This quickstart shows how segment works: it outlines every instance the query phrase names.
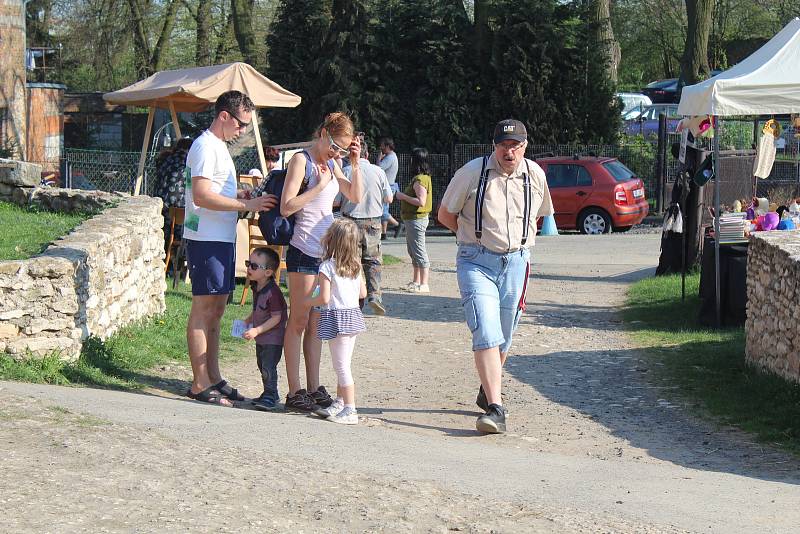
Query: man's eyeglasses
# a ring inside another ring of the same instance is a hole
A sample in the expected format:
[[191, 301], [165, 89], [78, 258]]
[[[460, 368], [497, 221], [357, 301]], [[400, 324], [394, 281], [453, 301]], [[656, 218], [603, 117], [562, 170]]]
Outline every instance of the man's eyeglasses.
[[526, 142], [520, 142], [512, 145], [500, 144], [494, 146], [497, 148], [499, 148], [509, 152], [517, 152], [522, 149], [526, 146]]
[[251, 269], [256, 270], [260, 269], [264, 270], [268, 270], [270, 269], [267, 265], [258, 264], [254, 262], [250, 262], [250, 261], [246, 259], [244, 263], [247, 269]]
[[349, 149], [340, 147], [333, 139], [329, 132], [328, 135], [329, 147], [335, 151], [341, 157], [346, 157], [349, 153]]
[[242, 130], [248, 127], [250, 124], [249, 122], [245, 122], [239, 119], [235, 114], [230, 111], [226, 110], [229, 115], [237, 122], [237, 125], [238, 129]]

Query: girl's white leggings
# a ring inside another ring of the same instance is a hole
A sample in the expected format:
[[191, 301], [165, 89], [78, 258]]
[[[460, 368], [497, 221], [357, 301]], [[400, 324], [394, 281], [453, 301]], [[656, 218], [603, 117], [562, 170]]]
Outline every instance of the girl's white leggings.
[[352, 385], [354, 381], [352, 376], [351, 367], [352, 356], [357, 335], [340, 335], [335, 338], [329, 340], [329, 348], [332, 356], [333, 366], [337, 376], [338, 386], [345, 387]]

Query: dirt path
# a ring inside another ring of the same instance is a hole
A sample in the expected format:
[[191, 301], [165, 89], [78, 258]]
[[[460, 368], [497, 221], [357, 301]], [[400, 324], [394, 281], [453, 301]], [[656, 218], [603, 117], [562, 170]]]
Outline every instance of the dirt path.
[[[449, 239], [433, 239], [429, 246], [434, 265], [431, 296], [402, 293], [410, 268], [404, 265], [384, 269], [386, 317], [368, 317], [368, 332], [359, 338], [353, 365], [363, 425], [348, 430], [306, 417], [221, 409], [143, 395], [0, 383], [0, 436], [8, 444], [0, 468], [26, 484], [0, 483], [0, 506], [9, 511], [0, 520], [0, 530], [185, 531], [198, 524], [227, 531], [448, 531], [544, 532], [561, 531], [680, 531], [782, 530], [800, 522], [795, 504], [800, 498], [800, 461], [750, 442], [745, 435], [692, 418], [692, 409], [649, 380], [650, 365], [630, 344], [615, 313], [628, 283], [651, 272], [658, 245], [656, 235], [542, 238], [536, 248], [528, 310], [519, 329], [504, 380], [505, 401], [510, 411], [508, 435], [480, 437], [474, 432], [476, 380], [453, 269], [454, 246]], [[260, 391], [253, 357], [226, 365], [226, 376], [250, 395]], [[168, 388], [150, 393], [169, 398], [191, 374], [184, 366], [160, 372], [173, 378]], [[323, 359], [323, 382], [334, 385], [327, 351]], [[402, 244], [389, 244], [385, 251], [404, 258]], [[46, 399], [21, 407], [19, 400], [31, 396]]]

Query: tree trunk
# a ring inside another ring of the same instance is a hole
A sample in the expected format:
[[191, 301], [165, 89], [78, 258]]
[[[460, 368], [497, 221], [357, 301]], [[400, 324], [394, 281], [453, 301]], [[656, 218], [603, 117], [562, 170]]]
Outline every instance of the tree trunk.
[[139, 0], [127, 0], [130, 9], [135, 51], [135, 69], [139, 78], [146, 78], [161, 69], [165, 50], [173, 29], [177, 7], [177, 0], [171, 0], [167, 6], [160, 32], [156, 44], [151, 48], [146, 28], [148, 23], [146, 19], [148, 4], [141, 5]]
[[173, 29], [178, 5], [178, 0], [171, 0], [167, 8], [160, 34], [151, 54], [150, 62], [152, 70], [151, 74], [162, 70], [164, 54]]
[[491, 0], [474, 0], [474, 47], [477, 66], [481, 71], [485, 71], [490, 62], [491, 52], [491, 33], [489, 30], [489, 17]]
[[608, 64], [607, 66], [609, 79], [616, 84], [618, 77], [618, 70], [621, 59], [621, 51], [620, 46], [614, 35], [610, 15], [610, 0], [594, 0], [592, 15], [593, 21], [596, 25], [596, 36], [598, 45], [602, 47], [607, 57]]
[[258, 68], [260, 64], [256, 48], [256, 40], [252, 25], [253, 15], [253, 4], [251, 0], [231, 0], [231, 11], [234, 33], [241, 52], [246, 63]]
[[712, 27], [713, 0], [685, 0], [687, 12], [687, 38], [681, 62], [681, 71], [679, 83], [679, 90], [686, 85], [692, 85], [707, 77], [710, 71], [708, 60], [708, 48], [709, 38]]
[[195, 59], [197, 66], [206, 66], [212, 64], [211, 42], [212, 38], [212, 31], [211, 24], [212, 22], [211, 1], [200, 0], [195, 18], [196, 22], [196, 42]]

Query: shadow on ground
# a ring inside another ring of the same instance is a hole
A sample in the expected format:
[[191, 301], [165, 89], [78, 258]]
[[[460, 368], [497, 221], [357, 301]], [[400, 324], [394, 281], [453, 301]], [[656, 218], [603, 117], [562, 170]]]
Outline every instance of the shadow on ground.
[[691, 411], [697, 408], [680, 404], [675, 392], [652, 377], [653, 371], [645, 357], [637, 350], [595, 350], [578, 352], [562, 351], [540, 356], [523, 355], [510, 357], [506, 371], [553, 402], [569, 407], [597, 422], [634, 447], [644, 449], [653, 457], [690, 468], [729, 473], [755, 478], [800, 484], [800, 459], [751, 441], [745, 433], [718, 426], [692, 416]]

